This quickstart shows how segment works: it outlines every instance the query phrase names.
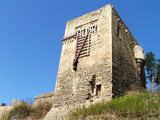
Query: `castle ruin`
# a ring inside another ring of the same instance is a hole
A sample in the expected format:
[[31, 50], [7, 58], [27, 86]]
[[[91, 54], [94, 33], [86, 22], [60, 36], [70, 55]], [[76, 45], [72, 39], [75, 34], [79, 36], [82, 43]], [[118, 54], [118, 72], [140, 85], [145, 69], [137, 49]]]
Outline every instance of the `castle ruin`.
[[64, 38], [61, 40], [63, 45], [61, 55], [56, 85], [53, 102], [53, 106], [49, 113], [46, 115], [45, 120], [56, 120], [67, 119], [67, 111], [73, 107], [85, 105], [85, 106], [99, 102], [105, 100], [111, 100], [112, 98], [121, 96], [131, 89], [142, 90], [145, 88], [145, 76], [144, 65], [145, 61], [144, 56], [144, 51], [137, 42], [132, 35], [130, 31], [115, 10], [112, 5], [107, 5], [97, 10], [67, 22]]

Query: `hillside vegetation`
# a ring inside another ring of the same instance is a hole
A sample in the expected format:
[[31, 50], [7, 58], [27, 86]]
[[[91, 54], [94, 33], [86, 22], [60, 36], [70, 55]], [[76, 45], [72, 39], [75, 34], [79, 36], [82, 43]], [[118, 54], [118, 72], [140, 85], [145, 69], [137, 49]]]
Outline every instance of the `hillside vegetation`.
[[160, 118], [160, 93], [155, 93], [145, 92], [141, 93], [131, 92], [123, 97], [114, 99], [110, 101], [103, 102], [92, 105], [86, 108], [86, 107], [76, 109], [76, 111], [70, 113], [70, 120], [100, 120], [98, 119], [105, 120], [129, 120], [137, 119], [142, 120], [159, 120]]
[[47, 102], [42, 104], [41, 103], [37, 104], [39, 105], [33, 106], [24, 102], [23, 102], [14, 108], [8, 113], [3, 115], [2, 120], [43, 120], [43, 119], [47, 113], [48, 113], [52, 106], [52, 104]]
[[[70, 112], [69, 116], [69, 120], [160, 120], [160, 93], [153, 92], [155, 93], [147, 92], [139, 93], [135, 92], [131, 92], [126, 95], [122, 97], [113, 99], [114, 100], [108, 101], [104, 101], [100, 103], [95, 104], [88, 107], [78, 108], [73, 112]], [[2, 120], [12, 120], [10, 119], [19, 120], [42, 120], [50, 109], [52, 105], [48, 103], [44, 104], [39, 104], [38, 106], [34, 107], [30, 105], [25, 103], [21, 103], [21, 104], [17, 106], [8, 113], [9, 114], [4, 115]]]

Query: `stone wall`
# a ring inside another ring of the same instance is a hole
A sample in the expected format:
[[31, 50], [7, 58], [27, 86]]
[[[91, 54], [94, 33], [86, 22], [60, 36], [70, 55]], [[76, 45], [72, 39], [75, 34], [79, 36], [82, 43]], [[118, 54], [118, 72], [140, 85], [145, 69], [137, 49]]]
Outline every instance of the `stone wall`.
[[[76, 72], [73, 69], [73, 61], [75, 56], [76, 40], [75, 38], [72, 38], [63, 42], [61, 57], [59, 67], [57, 80], [55, 92], [55, 98], [54, 103], [58, 103], [54, 105], [56, 106], [69, 105], [85, 103], [87, 101], [92, 101], [95, 99], [101, 99], [99, 100], [106, 99], [111, 99], [112, 97], [112, 86], [111, 79], [112, 75], [111, 70], [111, 16], [111, 9], [110, 5], [109, 5], [96, 11], [90, 13], [83, 16], [70, 21], [67, 24], [65, 34], [66, 37], [69, 36], [73, 33], [75, 33], [79, 30], [87, 29], [88, 28], [92, 26], [97, 26], [97, 30], [95, 33], [91, 34], [91, 39], [89, 49], [89, 55], [78, 59], [78, 63]], [[94, 92], [94, 91], [98, 85], [101, 85], [101, 92], [100, 96], [96, 96], [96, 92]], [[91, 93], [91, 87], [93, 82], [95, 82], [93, 88], [94, 89]]]
[[33, 105], [42, 104], [48, 102], [49, 103], [53, 101], [54, 97], [54, 92], [49, 92], [51, 93], [47, 93], [45, 94], [39, 95], [35, 97], [35, 101]]
[[[113, 7], [112, 12], [112, 57], [113, 81], [113, 94], [116, 96], [120, 96], [124, 94], [126, 92], [132, 89], [136, 89], [141, 90], [143, 87], [144, 89], [145, 80], [143, 76], [141, 80], [141, 78], [139, 74], [138, 75], [138, 71], [133, 49], [135, 45], [138, 45], [137, 41], [134, 38], [129, 30], [120, 17], [117, 13], [115, 9]], [[144, 70], [143, 68], [143, 72], [144, 74]], [[144, 66], [143, 67], [144, 69]]]

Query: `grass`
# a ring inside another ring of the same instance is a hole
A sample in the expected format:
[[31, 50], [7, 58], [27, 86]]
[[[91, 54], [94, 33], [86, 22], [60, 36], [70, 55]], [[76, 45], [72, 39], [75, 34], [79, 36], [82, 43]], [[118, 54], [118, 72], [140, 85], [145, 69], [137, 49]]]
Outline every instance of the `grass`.
[[115, 116], [118, 116], [131, 119], [132, 118], [139, 118], [156, 117], [160, 117], [160, 93], [156, 93], [144, 92], [145, 93], [129, 94], [124, 96], [124, 97], [113, 99], [112, 101], [108, 101], [95, 104], [90, 106], [86, 108], [86, 107], [81, 108], [77, 108], [76, 111], [70, 113], [70, 119], [77, 119], [84, 118], [87, 116], [91, 116], [102, 115], [109, 113], [113, 113], [117, 115]]

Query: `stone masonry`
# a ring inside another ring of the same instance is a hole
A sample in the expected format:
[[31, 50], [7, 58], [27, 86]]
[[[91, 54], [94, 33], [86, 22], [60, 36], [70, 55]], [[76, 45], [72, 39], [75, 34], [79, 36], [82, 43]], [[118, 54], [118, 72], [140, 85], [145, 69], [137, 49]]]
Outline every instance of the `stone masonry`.
[[54, 92], [50, 92], [48, 93], [44, 93], [46, 94], [39, 95], [35, 97], [35, 101], [33, 105], [35, 106], [39, 104], [50, 103], [53, 101], [54, 97]]
[[145, 88], [144, 57], [144, 52], [132, 35], [131, 33], [114, 8], [109, 4], [97, 10], [77, 18], [68, 22], [67, 23], [64, 38], [62, 41], [63, 44], [56, 85], [53, 102], [53, 106], [50, 112], [46, 115], [45, 120], [56, 120], [67, 119], [68, 111], [78, 106], [87, 106], [91, 104], [105, 100], [111, 100], [113, 97], [125, 95], [123, 94], [131, 89], [142, 90]]

